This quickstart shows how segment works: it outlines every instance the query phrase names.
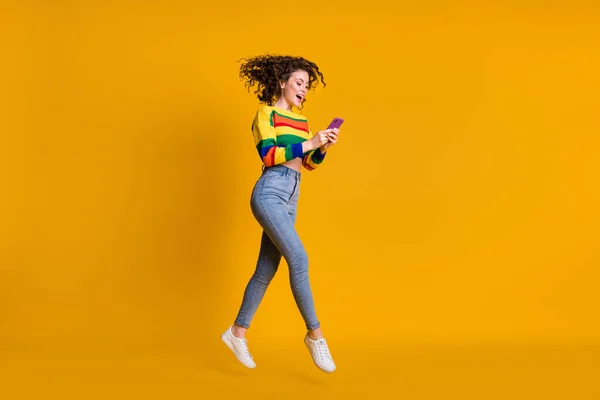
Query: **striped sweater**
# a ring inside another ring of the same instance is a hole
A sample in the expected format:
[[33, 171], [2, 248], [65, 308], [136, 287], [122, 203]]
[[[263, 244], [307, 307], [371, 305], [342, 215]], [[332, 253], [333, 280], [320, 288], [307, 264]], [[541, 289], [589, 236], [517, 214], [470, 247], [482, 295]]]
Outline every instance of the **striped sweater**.
[[315, 170], [323, 161], [326, 155], [321, 153], [319, 148], [303, 153], [301, 143], [313, 137], [306, 118], [296, 113], [272, 106], [263, 105], [258, 110], [252, 124], [252, 130], [257, 151], [264, 165], [269, 167], [289, 161], [295, 158], [302, 158], [302, 164], [308, 171]]

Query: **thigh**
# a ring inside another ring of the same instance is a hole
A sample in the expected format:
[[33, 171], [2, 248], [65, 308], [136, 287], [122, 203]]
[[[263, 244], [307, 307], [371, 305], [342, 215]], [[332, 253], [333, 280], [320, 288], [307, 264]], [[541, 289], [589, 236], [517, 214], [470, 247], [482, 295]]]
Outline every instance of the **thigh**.
[[[259, 183], [259, 186], [253, 195], [252, 204], [252, 210], [255, 218], [289, 264], [290, 261], [304, 254], [304, 248], [299, 236], [295, 228], [295, 207], [289, 208], [289, 200], [292, 194], [285, 186], [272, 186]], [[290, 215], [290, 209], [294, 211]]]

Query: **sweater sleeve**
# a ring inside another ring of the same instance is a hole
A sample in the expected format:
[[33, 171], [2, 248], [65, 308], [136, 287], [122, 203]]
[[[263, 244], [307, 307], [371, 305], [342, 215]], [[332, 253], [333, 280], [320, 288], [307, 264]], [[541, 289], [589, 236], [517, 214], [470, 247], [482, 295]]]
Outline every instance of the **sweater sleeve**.
[[[318, 167], [324, 160], [327, 152], [321, 154], [320, 148], [315, 149], [308, 152], [303, 155], [302, 164], [307, 171], [311, 171]], [[312, 133], [309, 135], [312, 137]]]
[[295, 143], [282, 146], [278, 146], [276, 134], [273, 122], [272, 115], [266, 107], [262, 107], [258, 110], [252, 125], [252, 129], [257, 150], [261, 159], [266, 167], [270, 167], [276, 165], [289, 161], [295, 158], [304, 156], [302, 149], [302, 143]]

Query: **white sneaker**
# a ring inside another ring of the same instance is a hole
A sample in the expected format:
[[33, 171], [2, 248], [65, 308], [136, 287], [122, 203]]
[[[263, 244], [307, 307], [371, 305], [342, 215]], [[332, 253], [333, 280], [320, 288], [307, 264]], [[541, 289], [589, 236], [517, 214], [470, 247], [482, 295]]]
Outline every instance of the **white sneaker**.
[[336, 367], [331, 355], [325, 338], [314, 340], [310, 339], [307, 334], [304, 339], [304, 341], [317, 367], [326, 372], [331, 372], [335, 371]]
[[255, 368], [256, 365], [249, 351], [246, 338], [238, 338], [234, 336], [231, 330], [231, 325], [221, 336], [222, 341], [231, 349], [239, 361], [244, 365], [249, 368]]

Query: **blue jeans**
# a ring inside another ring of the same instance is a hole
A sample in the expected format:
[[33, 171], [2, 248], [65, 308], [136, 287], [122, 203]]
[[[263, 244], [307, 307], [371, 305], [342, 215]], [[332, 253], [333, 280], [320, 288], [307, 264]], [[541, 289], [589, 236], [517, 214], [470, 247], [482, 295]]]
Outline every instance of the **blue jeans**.
[[320, 324], [316, 316], [314, 303], [308, 275], [308, 259], [307, 254], [295, 228], [297, 206], [300, 191], [301, 173], [281, 165], [277, 165], [265, 169], [253, 188], [250, 204], [253, 214], [263, 229], [261, 241], [261, 245], [255, 270], [245, 289], [243, 300], [235, 324], [248, 329], [268, 286], [278, 269], [282, 256], [284, 257], [289, 268], [289, 277], [291, 289], [297, 306], [308, 330], [319, 328]]

